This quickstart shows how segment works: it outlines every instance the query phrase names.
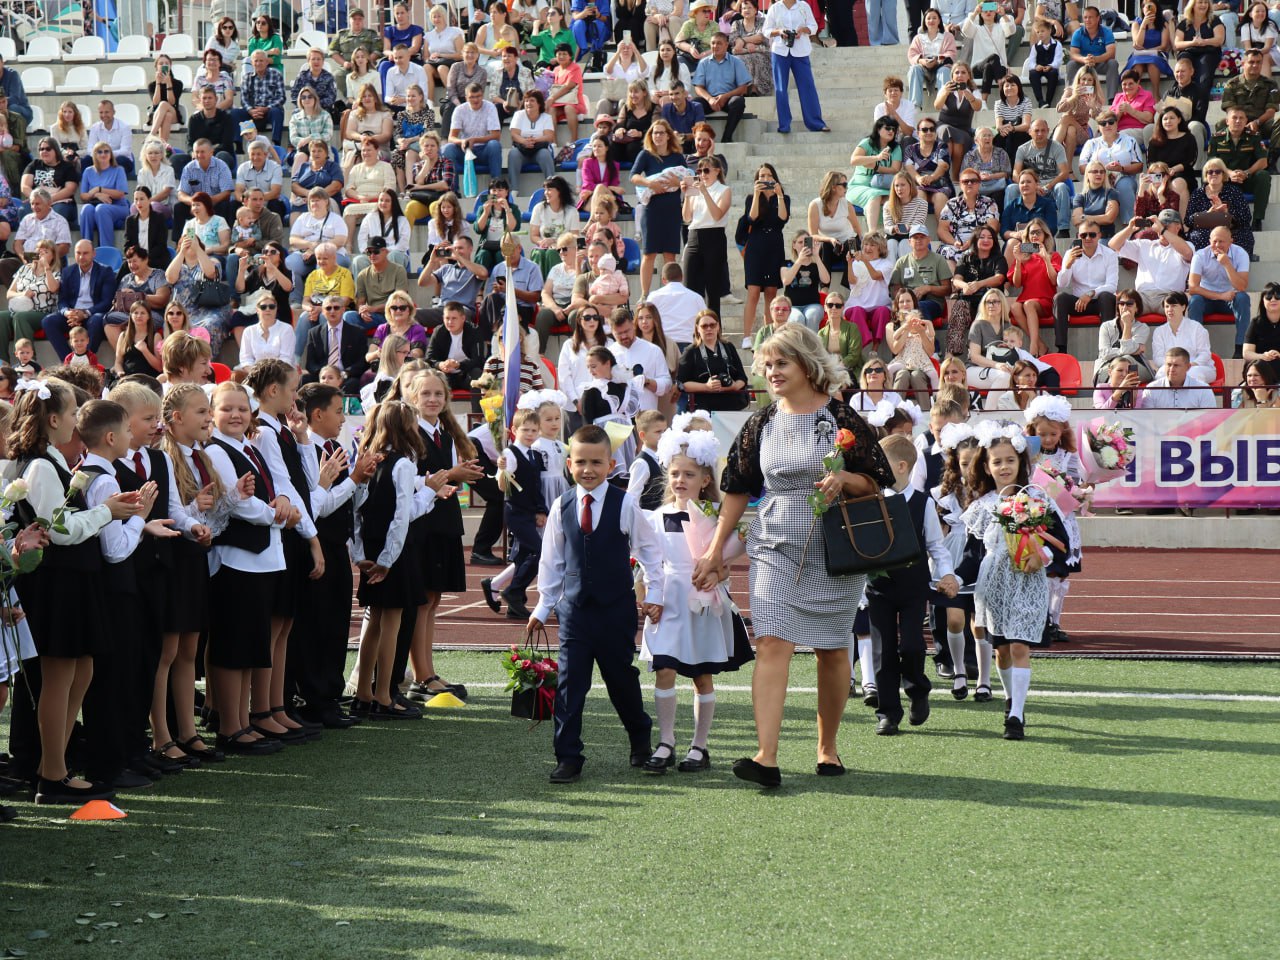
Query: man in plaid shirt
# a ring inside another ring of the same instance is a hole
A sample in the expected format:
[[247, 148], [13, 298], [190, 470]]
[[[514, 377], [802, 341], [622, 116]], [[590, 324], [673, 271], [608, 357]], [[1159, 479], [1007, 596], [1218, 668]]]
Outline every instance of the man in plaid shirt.
[[271, 130], [272, 142], [277, 145], [281, 143], [284, 119], [283, 106], [287, 97], [282, 72], [270, 66], [267, 54], [262, 49], [254, 52], [251, 59], [252, 72], [245, 79], [242, 88], [242, 99], [243, 109], [237, 112], [239, 121], [252, 119], [259, 130], [265, 130], [269, 123]]

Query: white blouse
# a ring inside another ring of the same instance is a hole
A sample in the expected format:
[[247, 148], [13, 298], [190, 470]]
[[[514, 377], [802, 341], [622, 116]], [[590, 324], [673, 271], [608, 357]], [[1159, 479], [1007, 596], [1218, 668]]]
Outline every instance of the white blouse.
[[718, 204], [724, 204], [728, 195], [728, 205], [723, 216], [718, 219], [713, 219], [705, 199], [699, 189], [692, 193], [692, 215], [688, 225], [690, 231], [701, 229], [718, 228], [722, 229], [727, 226], [732, 202], [730, 189], [727, 185], [719, 183], [713, 183], [707, 187], [707, 191]]

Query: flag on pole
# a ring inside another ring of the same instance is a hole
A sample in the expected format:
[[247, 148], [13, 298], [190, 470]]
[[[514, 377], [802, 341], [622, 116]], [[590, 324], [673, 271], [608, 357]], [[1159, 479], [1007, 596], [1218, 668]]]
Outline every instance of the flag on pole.
[[[509, 430], [512, 425], [520, 395], [523, 335], [519, 320], [513, 272], [509, 266], [506, 271], [504, 319], [502, 329], [504, 373], [503, 398], [504, 426]], [[504, 263], [509, 243], [520, 243], [509, 232], [502, 241]]]

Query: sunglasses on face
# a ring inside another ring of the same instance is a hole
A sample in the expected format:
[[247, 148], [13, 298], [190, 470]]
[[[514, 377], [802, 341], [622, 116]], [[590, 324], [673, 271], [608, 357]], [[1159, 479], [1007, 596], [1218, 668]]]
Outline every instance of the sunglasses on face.
[[962, 185], [972, 185], [977, 184], [980, 182], [978, 179], [970, 178], [964, 178], [960, 181]]
[[1100, 126], [1112, 126], [1117, 124], [1117, 120], [1113, 119], [1099, 119], [1098, 122]]
[[1280, 292], [1271, 292], [1263, 294], [1263, 299], [1271, 301], [1280, 301]]
[[1083, 232], [1078, 234], [1080, 239], [1086, 239], [1095, 238], [1099, 237], [1099, 233], [1095, 232]]
[[402, 312], [407, 311], [410, 309], [407, 305], [399, 304], [389, 306], [389, 310], [393, 312]]
[[1118, 300], [1117, 303], [1122, 306], [1132, 306], [1136, 305], [1134, 300]]
[[1224, 171], [1219, 170], [1208, 170], [1204, 172], [1205, 177], [1214, 176], [1212, 177], [1223, 176]]
[[920, 126], [916, 129], [921, 133], [926, 132], [933, 132], [936, 128], [933, 126]]
[[277, 310], [277, 305], [273, 302], [263, 301], [265, 302], [260, 303], [257, 308], [259, 312], [265, 311], [274, 312]]
[[866, 376], [877, 375], [883, 375], [887, 372], [884, 368], [867, 368], [864, 372]]
[[826, 309], [830, 309], [839, 308], [843, 306], [843, 302], [835, 301], [828, 301], [825, 305]]

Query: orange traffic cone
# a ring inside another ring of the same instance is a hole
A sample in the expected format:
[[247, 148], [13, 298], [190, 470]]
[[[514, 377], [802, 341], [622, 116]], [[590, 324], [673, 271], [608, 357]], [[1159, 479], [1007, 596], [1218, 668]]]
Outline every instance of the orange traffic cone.
[[69, 819], [87, 821], [116, 820], [126, 818], [127, 814], [111, 802], [104, 800], [95, 800], [87, 803], [71, 814]]

